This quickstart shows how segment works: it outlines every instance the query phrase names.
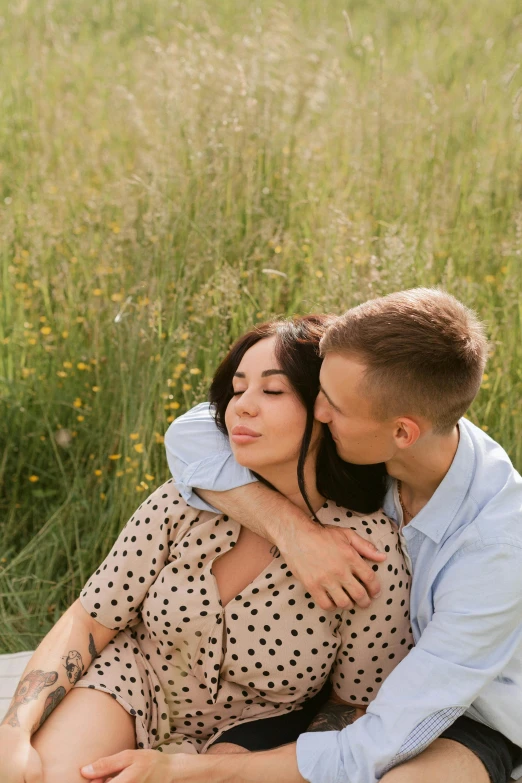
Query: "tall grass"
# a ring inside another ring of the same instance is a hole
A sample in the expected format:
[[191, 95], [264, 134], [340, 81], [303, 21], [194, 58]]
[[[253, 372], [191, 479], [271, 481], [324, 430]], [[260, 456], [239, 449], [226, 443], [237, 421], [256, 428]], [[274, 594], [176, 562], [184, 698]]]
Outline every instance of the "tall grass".
[[204, 397], [211, 373], [231, 340], [255, 321], [293, 312], [340, 311], [369, 297], [408, 286], [442, 284], [484, 317], [494, 347], [483, 388], [470, 414], [522, 465], [521, 410], [522, 97], [521, 44], [522, 16], [510, 0], [492, 8], [485, 0], [356, 0], [348, 6], [338, 0], [175, 2], [164, 0], [15, 0], [0, 6], [0, 652], [32, 649], [76, 596], [138, 504], [169, 475], [161, 440], [170, 420]]

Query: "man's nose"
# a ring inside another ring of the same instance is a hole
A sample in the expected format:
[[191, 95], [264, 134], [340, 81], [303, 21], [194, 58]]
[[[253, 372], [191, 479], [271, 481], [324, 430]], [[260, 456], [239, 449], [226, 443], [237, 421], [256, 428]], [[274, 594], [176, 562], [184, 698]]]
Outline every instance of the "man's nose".
[[331, 420], [331, 416], [329, 412], [329, 406], [326, 399], [322, 393], [323, 392], [319, 392], [315, 402], [314, 411], [314, 415], [317, 420], [328, 424]]

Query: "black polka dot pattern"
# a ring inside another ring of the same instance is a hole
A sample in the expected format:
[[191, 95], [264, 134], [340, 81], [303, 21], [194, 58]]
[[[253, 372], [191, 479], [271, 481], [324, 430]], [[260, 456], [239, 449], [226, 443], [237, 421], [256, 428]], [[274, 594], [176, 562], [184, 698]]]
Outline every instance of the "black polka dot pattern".
[[294, 576], [279, 553], [244, 590], [223, 607], [212, 570], [212, 562], [236, 544], [241, 526], [226, 516], [189, 508], [170, 480], [151, 494], [126, 524], [107, 557], [83, 587], [79, 598], [86, 611], [101, 624], [118, 632], [74, 687], [96, 688], [110, 693], [136, 720], [136, 746], [171, 753], [204, 751], [220, 733], [248, 719], [276, 716], [297, 708], [319, 691], [330, 674], [338, 697], [351, 704], [368, 705], [375, 697], [383, 680], [413, 645], [409, 620], [409, 579], [394, 523], [384, 516], [361, 517], [328, 501], [318, 513], [323, 523], [352, 528], [388, 554], [387, 560], [376, 568], [383, 590], [368, 610], [322, 611]]

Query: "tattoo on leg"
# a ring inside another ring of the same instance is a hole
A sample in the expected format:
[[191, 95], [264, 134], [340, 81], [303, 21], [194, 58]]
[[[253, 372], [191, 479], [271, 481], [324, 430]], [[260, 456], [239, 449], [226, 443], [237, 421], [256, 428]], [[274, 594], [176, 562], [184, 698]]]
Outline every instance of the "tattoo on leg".
[[89, 634], [89, 652], [91, 656], [92, 660], [100, 656], [96, 649], [94, 639], [92, 635], [93, 634]]
[[58, 672], [55, 671], [45, 672], [41, 670], [32, 670], [19, 682], [10, 707], [1, 724], [7, 724], [13, 727], [20, 727], [18, 716], [18, 709], [23, 705], [37, 699], [44, 687], [48, 687], [54, 684], [58, 678]]
[[64, 698], [66, 694], [66, 690], [63, 686], [59, 686], [57, 689], [47, 696], [44, 706], [43, 712], [39, 722], [35, 730], [39, 729], [43, 724], [52, 712]]
[[71, 650], [66, 656], [62, 656], [62, 661], [65, 660], [64, 664], [69, 682], [74, 686], [83, 674], [84, 668], [82, 657], [80, 653], [75, 650]]
[[353, 723], [356, 711], [355, 707], [335, 703], [328, 701], [316, 716], [308, 728], [307, 732], [314, 732], [336, 730], [338, 731]]

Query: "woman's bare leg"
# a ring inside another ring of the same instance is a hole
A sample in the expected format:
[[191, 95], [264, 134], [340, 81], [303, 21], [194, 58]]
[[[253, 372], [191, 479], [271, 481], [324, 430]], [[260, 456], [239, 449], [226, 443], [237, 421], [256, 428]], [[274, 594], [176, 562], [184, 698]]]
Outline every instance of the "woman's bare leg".
[[73, 688], [59, 704], [41, 727], [31, 738], [31, 743], [42, 759], [44, 783], [87, 783], [87, 779], [81, 775], [80, 768], [102, 757], [115, 754], [123, 750], [136, 748], [135, 729], [135, 718], [127, 713], [121, 705], [108, 693], [88, 688]]
[[210, 748], [205, 752], [208, 754], [216, 754], [249, 753], [249, 750], [241, 746], [231, 743], [222, 742], [210, 746]]

